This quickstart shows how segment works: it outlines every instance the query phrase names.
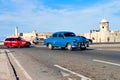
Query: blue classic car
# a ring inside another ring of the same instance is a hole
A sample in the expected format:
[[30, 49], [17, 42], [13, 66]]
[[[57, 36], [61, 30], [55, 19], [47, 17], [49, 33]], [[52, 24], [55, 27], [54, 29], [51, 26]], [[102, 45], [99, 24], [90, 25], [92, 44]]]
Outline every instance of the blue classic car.
[[73, 32], [67, 32], [63, 31], [65, 32], [57, 32], [53, 33], [51, 37], [44, 40], [44, 45], [45, 45], [50, 49], [52, 50], [53, 49], [56, 47], [60, 47], [62, 49], [66, 49], [67, 47], [68, 50], [72, 50], [74, 48], [80, 48], [82, 50], [87, 49], [85, 48], [90, 46], [89, 45], [88, 39], [80, 36], [76, 36]]

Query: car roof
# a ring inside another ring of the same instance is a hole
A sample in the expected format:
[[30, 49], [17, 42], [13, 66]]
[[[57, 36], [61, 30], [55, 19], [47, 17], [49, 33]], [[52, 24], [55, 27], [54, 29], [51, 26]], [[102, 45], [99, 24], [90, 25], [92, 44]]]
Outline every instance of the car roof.
[[11, 36], [9, 37], [6, 38], [19, 38], [21, 37]]
[[61, 31], [53, 33], [55, 34], [58, 33], [56, 34], [61, 33], [72, 33], [74, 32], [66, 31]]
[[21, 37], [8, 37], [6, 38], [5, 39], [5, 40], [10, 39], [17, 39]]

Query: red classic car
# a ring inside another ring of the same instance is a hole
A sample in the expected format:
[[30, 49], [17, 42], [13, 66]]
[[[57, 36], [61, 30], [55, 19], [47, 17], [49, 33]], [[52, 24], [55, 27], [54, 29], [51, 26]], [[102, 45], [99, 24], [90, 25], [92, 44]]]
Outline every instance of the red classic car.
[[21, 39], [23, 38], [17, 37], [9, 37], [11, 38], [6, 38], [4, 41], [4, 47], [8, 48], [13, 47], [19, 47], [17, 48], [24, 47], [30, 47], [31, 43], [28, 41]]

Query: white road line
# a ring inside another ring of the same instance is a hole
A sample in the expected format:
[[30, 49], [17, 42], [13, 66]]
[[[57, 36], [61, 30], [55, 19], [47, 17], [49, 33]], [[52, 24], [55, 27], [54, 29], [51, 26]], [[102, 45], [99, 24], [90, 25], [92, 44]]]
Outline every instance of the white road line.
[[62, 67], [58, 65], [53, 65], [56, 67], [64, 71], [68, 72], [77, 76], [81, 78], [81, 80], [91, 80], [91, 79], [79, 74], [67, 69], [67, 68]]
[[94, 61], [107, 64], [118, 66], [120, 67], [120, 64], [109, 62], [100, 60], [94, 59], [92, 60]]

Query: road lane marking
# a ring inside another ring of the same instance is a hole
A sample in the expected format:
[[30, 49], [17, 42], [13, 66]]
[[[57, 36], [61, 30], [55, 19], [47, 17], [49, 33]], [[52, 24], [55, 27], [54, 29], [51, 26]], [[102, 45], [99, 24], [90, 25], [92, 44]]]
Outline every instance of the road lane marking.
[[68, 72], [81, 78], [81, 80], [91, 80], [91, 79], [84, 76], [80, 74], [74, 72], [66, 68], [62, 67], [58, 65], [53, 65], [56, 67], [64, 71]]
[[93, 60], [93, 61], [103, 63], [112, 65], [119, 66], [120, 68], [120, 64], [109, 62], [100, 60], [94, 59]]

